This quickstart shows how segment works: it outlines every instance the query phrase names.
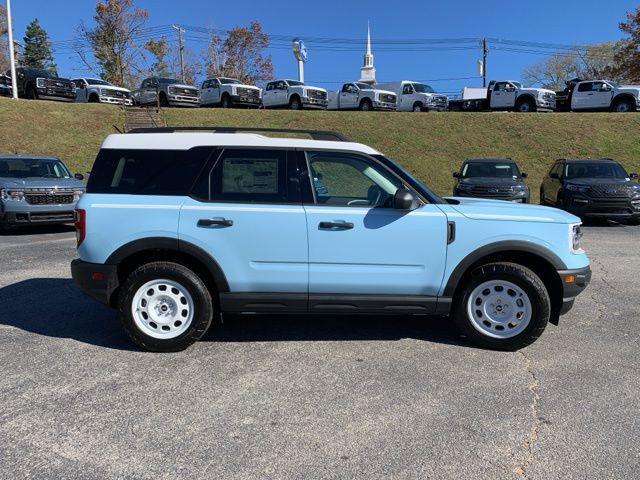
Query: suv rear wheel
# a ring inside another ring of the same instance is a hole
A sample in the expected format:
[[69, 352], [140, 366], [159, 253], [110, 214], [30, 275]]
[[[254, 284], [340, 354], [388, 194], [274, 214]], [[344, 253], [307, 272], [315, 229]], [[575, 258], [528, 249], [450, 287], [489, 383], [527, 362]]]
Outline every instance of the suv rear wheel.
[[211, 295], [201, 278], [191, 270], [181, 265], [169, 262], [154, 262], [139, 267], [130, 274], [122, 285], [118, 301], [119, 316], [126, 332], [136, 345], [146, 350], [157, 352], [173, 352], [183, 350], [201, 338], [210, 326], [213, 315], [213, 305]]
[[470, 341], [482, 347], [500, 350], [516, 350], [531, 344], [542, 334], [549, 320], [551, 308], [549, 294], [544, 284], [534, 272], [524, 266], [513, 263], [489, 263], [474, 270], [455, 301], [454, 320], [457, 327]]

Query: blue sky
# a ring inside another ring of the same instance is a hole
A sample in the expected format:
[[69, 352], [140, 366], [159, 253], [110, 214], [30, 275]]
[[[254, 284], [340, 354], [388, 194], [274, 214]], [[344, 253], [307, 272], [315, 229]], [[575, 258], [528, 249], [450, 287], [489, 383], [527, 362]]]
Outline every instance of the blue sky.
[[[251, 0], [214, 2], [203, 0], [137, 0], [136, 5], [148, 9], [150, 15], [148, 26], [153, 27], [175, 23], [193, 26], [226, 29], [258, 19], [269, 34], [306, 38], [319, 37], [365, 39], [367, 21], [371, 22], [372, 40], [478, 38], [484, 36], [502, 39], [563, 44], [586, 44], [621, 38], [617, 24], [625, 18], [625, 12], [635, 9], [640, 3], [636, 0], [615, 0], [604, 3], [598, 0], [532, 1], [506, 1], [502, 0], [466, 1], [416, 0], [408, 2], [396, 2], [372, 0], [307, 2], [299, 1], [264, 2]], [[383, 51], [390, 46], [373, 46], [378, 82], [401, 79], [426, 80], [440, 91], [455, 92], [465, 85], [477, 85], [480, 80], [464, 78], [477, 75], [476, 61], [480, 56], [480, 44], [466, 43], [463, 50], [397, 51]], [[74, 36], [74, 28], [83, 20], [90, 23], [95, 5], [94, 0], [12, 0], [16, 38], [21, 40], [27, 23], [36, 16], [54, 41], [68, 40]], [[309, 61], [304, 72], [307, 82], [316, 82], [326, 87], [335, 88], [338, 82], [355, 80], [358, 76], [364, 47], [356, 44], [338, 52], [308, 42]], [[519, 79], [524, 67], [545, 57], [537, 53], [513, 53], [494, 43], [487, 63], [489, 77]], [[281, 46], [271, 50], [275, 76], [297, 78], [296, 64], [290, 49], [281, 41]], [[60, 74], [70, 76], [80, 75], [84, 70], [72, 54], [61, 51], [56, 57]], [[191, 32], [186, 43], [194, 52], [203, 46]], [[461, 80], [431, 81], [435, 79], [455, 79]]]

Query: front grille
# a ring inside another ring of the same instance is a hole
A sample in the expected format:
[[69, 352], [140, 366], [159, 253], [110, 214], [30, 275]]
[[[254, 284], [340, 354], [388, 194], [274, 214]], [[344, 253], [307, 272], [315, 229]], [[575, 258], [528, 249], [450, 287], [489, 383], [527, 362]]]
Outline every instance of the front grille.
[[68, 92], [72, 90], [72, 86], [71, 82], [65, 81], [64, 80], [46, 79], [45, 84], [46, 88], [61, 92]]
[[396, 103], [396, 96], [392, 94], [381, 94], [380, 97], [379, 96], [381, 102], [390, 103]]
[[255, 99], [259, 99], [259, 90], [250, 88], [238, 88], [236, 93], [240, 96], [247, 97]]
[[73, 203], [74, 199], [73, 193], [26, 193], [25, 198], [26, 202], [32, 205], [48, 205], [69, 204]]
[[509, 197], [513, 196], [513, 189], [508, 186], [474, 186], [470, 192], [473, 195], [485, 197], [497, 198], [504, 197]]
[[196, 97], [198, 96], [198, 89], [180, 88], [174, 87], [175, 94], [180, 95], [182, 95]]
[[631, 187], [625, 185], [613, 184], [604, 184], [600, 185], [592, 185], [588, 191], [588, 195], [592, 197], [599, 198], [629, 198], [635, 193], [635, 189]]
[[448, 100], [446, 96], [434, 96], [433, 99], [436, 104], [445, 105], [447, 104]]
[[308, 90], [308, 94], [309, 98], [310, 98], [318, 100], [326, 100], [327, 98], [327, 92], [318, 90]]
[[102, 92], [103, 96], [118, 98], [120, 99], [127, 98], [130, 96], [125, 92], [116, 90], [107, 89], [103, 89]]

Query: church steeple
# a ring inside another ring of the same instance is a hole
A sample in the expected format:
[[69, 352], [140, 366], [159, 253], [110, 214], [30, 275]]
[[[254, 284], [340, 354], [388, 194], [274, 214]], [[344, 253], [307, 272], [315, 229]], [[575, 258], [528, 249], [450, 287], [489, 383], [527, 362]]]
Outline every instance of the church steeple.
[[361, 68], [361, 75], [360, 81], [371, 84], [375, 84], [375, 75], [374, 58], [371, 52], [371, 43], [370, 26], [368, 21], [367, 30], [367, 41], [366, 52], [364, 56], [363, 66]]

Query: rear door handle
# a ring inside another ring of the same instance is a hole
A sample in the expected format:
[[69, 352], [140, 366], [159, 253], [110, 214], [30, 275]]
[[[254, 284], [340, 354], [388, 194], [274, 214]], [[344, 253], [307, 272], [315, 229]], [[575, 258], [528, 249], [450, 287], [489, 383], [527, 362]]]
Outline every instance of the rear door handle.
[[229, 219], [221, 218], [215, 218], [211, 219], [199, 219], [197, 225], [199, 227], [204, 227], [204, 228], [216, 226], [228, 227], [233, 226], [233, 220]]
[[350, 222], [345, 222], [341, 221], [331, 222], [325, 221], [319, 223], [319, 227], [322, 229], [352, 229], [354, 226], [354, 224]]

